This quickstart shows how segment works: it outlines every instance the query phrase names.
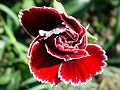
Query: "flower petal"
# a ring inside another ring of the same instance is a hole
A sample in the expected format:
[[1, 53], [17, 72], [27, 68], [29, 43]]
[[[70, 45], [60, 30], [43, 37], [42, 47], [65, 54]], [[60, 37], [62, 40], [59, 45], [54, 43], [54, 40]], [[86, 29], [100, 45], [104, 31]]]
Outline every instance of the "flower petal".
[[82, 42], [78, 45], [79, 49], [85, 49], [87, 45], [87, 38], [88, 37], [84, 36], [83, 37], [80, 42]]
[[88, 52], [90, 56], [83, 58], [81, 60], [84, 64], [90, 73], [94, 75], [101, 74], [103, 71], [103, 67], [106, 66], [106, 62], [105, 64], [104, 60], [107, 60], [107, 56], [105, 55], [105, 51], [103, 50], [102, 49], [100, 46], [93, 44], [89, 45], [88, 45], [86, 49]]
[[89, 56], [88, 52], [84, 50], [81, 50], [77, 52], [72, 54], [68, 54], [68, 56], [72, 59], [78, 59]]
[[69, 16], [66, 14], [62, 13], [61, 15], [63, 20], [65, 24], [77, 33], [81, 34], [85, 29], [86, 28], [82, 28], [84, 27], [74, 18], [75, 17]]
[[33, 46], [32, 49], [31, 53], [31, 57], [29, 57], [30, 59], [29, 64], [29, 68], [30, 66], [31, 71], [36, 79], [37, 79], [42, 82], [50, 82], [52, 84], [57, 84], [61, 81], [60, 80], [58, 77], [58, 70], [60, 65], [62, 61], [63, 60], [56, 59], [58, 58], [53, 57], [47, 53], [46, 48], [45, 50], [44, 44], [41, 44], [37, 41], [36, 41]]
[[49, 31], [54, 28], [60, 23], [62, 22], [61, 17], [59, 13], [59, 12], [52, 8], [42, 7], [32, 7], [32, 8], [25, 10], [19, 13], [19, 15], [20, 21], [23, 26], [29, 34], [36, 37], [39, 33], [39, 30], [44, 30]]
[[59, 71], [59, 76], [63, 82], [67, 84], [70, 83], [73, 85], [76, 85], [74, 86], [81, 84], [79, 83], [84, 84], [86, 84], [87, 81], [91, 79], [90, 73], [88, 71], [84, 65], [80, 60], [75, 60], [68, 62], [64, 63], [61, 65], [61, 69]]
[[45, 37], [42, 37], [38, 35], [32, 42], [29, 47], [28, 51], [28, 55], [26, 56], [30, 57], [31, 56], [32, 48], [33, 48], [35, 44], [33, 44], [37, 42], [35, 41], [43, 41]]
[[87, 52], [88, 51], [82, 50], [78, 51], [75, 53], [68, 53], [67, 51], [67, 53], [54, 50], [50, 49], [46, 44], [45, 46], [46, 48], [48, 53], [53, 56], [59, 59], [64, 59], [64, 61], [68, 61], [73, 59], [77, 59], [85, 57], [89, 55]]
[[65, 59], [65, 61], [71, 59], [67, 56], [69, 55], [67, 55], [63, 52], [61, 52], [54, 50], [50, 49], [46, 44], [45, 46], [46, 48], [48, 53], [54, 57], [58, 58], [59, 59]]
[[[102, 49], [100, 46], [94, 44], [92, 45], [88, 45], [86, 49], [88, 52], [90, 56], [84, 57], [79, 59], [75, 59], [75, 60], [64, 63], [61, 64], [61, 68], [59, 70], [59, 76], [63, 82], [64, 81], [65, 83], [69, 83], [69, 82], [74, 85], [79, 85], [81, 81], [82, 85], [83, 84], [87, 82], [87, 81], [91, 79], [90, 73], [91, 74], [96, 75], [101, 73], [103, 70], [102, 71], [103, 67], [107, 64], [103, 61], [106, 60], [107, 60], [107, 58], [105, 54], [105, 51], [103, 50]], [[74, 70], [74, 74], [73, 72]]]
[[107, 56], [105, 54], [106, 52], [102, 49], [103, 48], [96, 44], [88, 44], [86, 49], [90, 55], [95, 57], [99, 59], [98, 60], [102, 61], [107, 60]]

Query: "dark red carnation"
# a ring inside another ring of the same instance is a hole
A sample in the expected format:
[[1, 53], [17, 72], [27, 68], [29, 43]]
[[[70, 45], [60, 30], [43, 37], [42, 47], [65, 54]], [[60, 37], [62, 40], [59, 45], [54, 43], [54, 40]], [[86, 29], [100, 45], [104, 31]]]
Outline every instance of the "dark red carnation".
[[91, 80], [91, 76], [90, 74], [96, 75], [102, 72], [102, 67], [106, 65], [105, 60], [107, 60], [107, 58], [105, 54], [105, 51], [99, 46], [95, 44], [88, 44], [87, 42], [86, 29], [74, 18], [63, 13], [61, 13], [56, 10], [52, 8], [44, 7], [32, 7], [32, 8], [22, 11], [21, 11], [19, 15], [20, 21], [23, 26], [28, 33], [29, 34], [35, 37], [36, 37], [31, 44], [29, 48], [28, 54], [29, 60], [29, 66], [32, 73], [35, 78], [42, 82], [48, 82], [55, 85], [62, 81], [66, 83], [70, 83], [73, 85], [79, 85], [79, 83], [85, 84], [88, 80]]

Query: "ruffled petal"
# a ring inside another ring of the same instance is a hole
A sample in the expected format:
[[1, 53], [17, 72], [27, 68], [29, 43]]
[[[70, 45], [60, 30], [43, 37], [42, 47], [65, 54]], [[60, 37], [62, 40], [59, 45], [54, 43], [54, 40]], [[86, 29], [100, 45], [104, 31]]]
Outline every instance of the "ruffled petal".
[[32, 42], [29, 47], [28, 51], [28, 55], [26, 56], [30, 57], [31, 56], [32, 48], [33, 48], [35, 44], [33, 44], [37, 42], [35, 41], [41, 41], [42, 42], [43, 41], [45, 37], [42, 37], [38, 35]]
[[67, 62], [62, 64], [60, 69], [59, 72], [59, 76], [63, 82], [67, 84], [70, 83], [73, 85], [76, 85], [74, 86], [81, 84], [79, 83], [83, 84], [87, 84], [85, 83], [89, 80], [91, 80], [91, 78], [90, 74], [84, 65], [83, 62], [82, 62], [79, 60], [72, 60], [74, 61]]
[[83, 37], [81, 40], [81, 42], [78, 46], [79, 49], [85, 49], [87, 45], [87, 38], [88, 37], [84, 36]]
[[69, 16], [66, 14], [62, 13], [61, 15], [63, 20], [65, 24], [77, 33], [82, 34], [80, 33], [84, 33], [82, 32], [86, 29], [84, 28], [83, 27], [74, 17], [70, 16]]
[[[102, 70], [105, 65], [106, 67], [106, 63], [103, 61], [108, 59], [107, 58], [105, 54], [105, 51], [103, 50], [102, 49], [100, 46], [96, 45], [92, 44], [94, 45], [88, 45], [86, 49], [88, 51], [89, 55], [89, 56], [78, 59], [76, 59], [72, 61], [64, 63], [62, 63], [61, 68], [59, 70], [59, 76], [63, 82], [64, 81], [65, 83], [69, 83], [69, 82], [74, 85], [79, 85], [80, 83], [83, 84], [87, 82], [89, 80], [91, 80], [91, 78], [90, 74], [96, 75], [101, 73], [104, 70]], [[74, 74], [73, 72], [74, 70]]]
[[107, 55], [106, 57], [105, 52], [100, 46], [93, 44], [89, 45], [88, 45], [86, 49], [88, 52], [90, 56], [83, 58], [81, 60], [84, 64], [85, 66], [91, 74], [95, 75], [100, 74], [103, 72], [103, 67], [106, 66], [106, 63], [103, 61], [107, 60]]
[[33, 46], [31, 52], [31, 56], [28, 58], [30, 59], [29, 64], [30, 69], [33, 74], [34, 77], [38, 80], [42, 82], [50, 82], [52, 84], [57, 84], [61, 81], [60, 80], [58, 77], [58, 71], [59, 67], [62, 62], [63, 61], [58, 59], [54, 57], [53, 57], [47, 53], [46, 48], [45, 50], [44, 44], [41, 44], [37, 41], [36, 41]]
[[23, 26], [27, 32], [31, 35], [36, 37], [39, 33], [39, 30], [44, 30], [49, 31], [54, 28], [60, 23], [62, 22], [61, 17], [59, 13], [59, 12], [52, 8], [42, 7], [33, 7], [31, 8], [20, 12], [19, 15], [20, 21]]
[[73, 59], [77, 59], [85, 57], [89, 55], [87, 52], [87, 51], [84, 50], [76, 51], [76, 53], [70, 53], [66, 52], [68, 53], [57, 51], [59, 50], [54, 50], [50, 49], [46, 44], [45, 46], [46, 48], [48, 53], [53, 56], [59, 59], [64, 59], [64, 61], [68, 61]]
[[106, 52], [102, 49], [103, 48], [96, 44], [88, 44], [86, 50], [87, 52], [88, 50], [89, 55], [93, 56], [97, 58], [98, 58], [98, 60], [102, 61], [107, 60], [107, 56], [105, 54]]
[[59, 59], [65, 59], [65, 61], [71, 59], [67, 56], [69, 55], [66, 55], [66, 53], [58, 51], [57, 49], [54, 50], [50, 49], [46, 44], [45, 46], [46, 48], [48, 53], [54, 57], [58, 58]]
[[85, 50], [81, 50], [77, 52], [72, 54], [68, 54], [68, 56], [72, 59], [78, 59], [89, 56], [88, 52]]

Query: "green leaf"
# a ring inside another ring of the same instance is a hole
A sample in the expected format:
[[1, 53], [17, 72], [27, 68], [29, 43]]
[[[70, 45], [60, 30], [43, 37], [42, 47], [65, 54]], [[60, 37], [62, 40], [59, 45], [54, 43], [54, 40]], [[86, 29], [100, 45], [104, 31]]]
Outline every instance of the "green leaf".
[[10, 65], [14, 65], [13, 64], [22, 62], [22, 60], [17, 58], [10, 60], [6, 62], [0, 63], [0, 67], [6, 67]]
[[3, 27], [0, 27], [0, 33], [1, 35], [4, 31]]
[[51, 5], [51, 6], [57, 10], [62, 13], [66, 13], [66, 12], [62, 4], [59, 2], [55, 0], [53, 0], [53, 1]]
[[[17, 15], [10, 9], [8, 8], [10, 7], [5, 6], [5, 5], [0, 3], [0, 10], [4, 12], [10, 16], [14, 21], [17, 27], [18, 26], [20, 25], [19, 22]], [[27, 0], [25, 0], [25, 1], [26, 1]]]
[[17, 71], [13, 73], [9, 84], [8, 85], [7, 90], [19, 90], [20, 83], [21, 79], [21, 75], [20, 71]]
[[11, 16], [7, 16], [6, 21], [6, 23], [8, 26], [12, 31], [16, 31], [18, 28], [19, 27], [15, 25], [12, 18], [9, 17]]
[[7, 45], [11, 44], [11, 40], [9, 39], [10, 38], [5, 35], [1, 35], [0, 37], [6, 44]]
[[28, 52], [28, 48], [25, 44], [18, 42], [19, 49], [20, 47], [22, 51]]
[[37, 80], [36, 79], [32, 77], [33, 78], [30, 78], [22, 82], [21, 85], [23, 87], [29, 84], [37, 82]]
[[11, 74], [12, 70], [11, 68], [10, 68], [9, 67], [3, 75], [0, 71], [0, 85], [2, 85], [6, 84], [10, 81], [11, 77], [12, 72]]
[[[17, 1], [19, 2], [16, 2], [12, 8], [13, 11], [17, 13], [19, 13], [19, 11], [20, 11], [22, 6], [22, 2], [21, 1]], [[26, 1], [27, 0], [25, 0], [25, 1]]]
[[88, 43], [91, 43], [95, 41], [96, 39], [97, 41], [97, 38], [93, 36], [88, 32], [87, 31], [87, 35]]
[[49, 84], [40, 84], [42, 85], [38, 85], [33, 87], [29, 89], [26, 90], [50, 90], [50, 88]]
[[120, 63], [120, 58], [118, 57], [119, 58], [115, 57], [116, 58], [108, 58], [110, 59], [105, 62], [112, 64], [116, 64]]
[[[87, 35], [88, 43], [91, 43], [95, 41], [96, 40], [98, 39], [92, 35], [87, 31]], [[88, 24], [85, 29], [88, 30], [88, 27], [89, 29], [90, 24]]]
[[[82, 11], [86, 10], [85, 7], [91, 6], [87, 4], [91, 3], [90, 2], [90, 0], [69, 0], [69, 2], [64, 5], [65, 9], [68, 15], [69, 13], [70, 15], [80, 11]], [[78, 13], [79, 15], [81, 14], [79, 13]]]
[[12, 31], [8, 26], [1, 15], [0, 14], [0, 19], [3, 23], [4, 28], [6, 32], [6, 33], [10, 39], [16, 50], [16, 52], [19, 56], [21, 59], [22, 61], [23, 59], [26, 64], [28, 61], [27, 57], [26, 56], [22, 50], [21, 51], [21, 47], [20, 49], [17, 41]]
[[34, 0], [23, 0], [22, 8], [24, 9], [28, 8], [32, 8], [30, 7], [35, 6]]
[[1, 40], [0, 41], [0, 59], [1, 61], [5, 48], [5, 42]]

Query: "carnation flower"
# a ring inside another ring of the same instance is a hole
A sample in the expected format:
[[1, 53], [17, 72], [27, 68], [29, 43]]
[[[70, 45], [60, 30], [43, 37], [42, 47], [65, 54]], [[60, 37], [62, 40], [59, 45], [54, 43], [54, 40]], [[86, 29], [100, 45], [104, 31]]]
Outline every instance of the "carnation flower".
[[58, 12], [58, 11], [52, 8], [46, 7], [32, 7], [32, 8], [22, 11], [19, 14], [20, 21], [23, 27], [25, 28], [26, 32], [32, 36], [36, 37], [31, 44], [28, 53], [29, 63], [30, 70], [35, 78], [43, 83], [48, 82], [54, 85], [56, 85], [62, 81], [67, 84], [70, 83], [73, 85], [85, 84], [87, 81], [91, 80], [91, 74], [94, 75], [101, 74], [99, 73], [103, 72], [103, 67], [107, 64], [103, 61], [107, 60], [107, 58], [105, 54], [105, 51], [99, 46], [95, 44], [88, 44], [86, 33], [87, 31], [75, 18], [66, 14]]

